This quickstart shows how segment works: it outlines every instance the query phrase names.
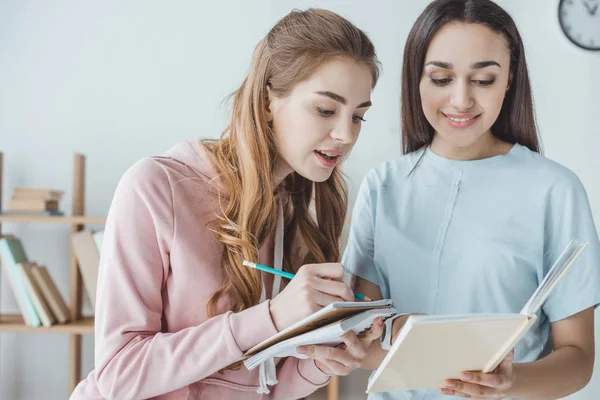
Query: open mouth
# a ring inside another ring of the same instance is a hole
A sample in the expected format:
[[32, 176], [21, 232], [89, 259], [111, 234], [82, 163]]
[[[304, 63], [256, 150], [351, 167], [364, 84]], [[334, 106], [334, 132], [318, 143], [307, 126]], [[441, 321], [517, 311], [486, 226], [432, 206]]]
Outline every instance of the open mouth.
[[320, 150], [315, 150], [314, 153], [319, 161], [323, 166], [327, 168], [331, 168], [335, 166], [343, 154], [340, 152], [334, 151], [336, 152]]
[[339, 157], [339, 154], [335, 154], [326, 152], [324, 151], [316, 150], [314, 151], [323, 157], [328, 160], [333, 160]]

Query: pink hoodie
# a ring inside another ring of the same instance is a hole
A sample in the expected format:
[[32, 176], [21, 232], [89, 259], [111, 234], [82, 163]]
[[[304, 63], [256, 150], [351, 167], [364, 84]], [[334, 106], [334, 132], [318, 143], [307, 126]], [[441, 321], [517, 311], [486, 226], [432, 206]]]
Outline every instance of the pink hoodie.
[[[248, 371], [245, 367], [220, 373], [216, 372], [241, 359], [243, 352], [277, 332], [269, 313], [269, 300], [237, 313], [230, 312], [231, 298], [221, 298], [217, 305], [217, 316], [208, 318], [207, 304], [213, 293], [223, 285], [225, 277], [220, 267], [222, 246], [205, 224], [214, 220], [213, 211], [216, 199], [211, 181], [216, 175], [209, 160], [210, 156], [199, 141], [187, 141], [177, 145], [164, 156], [146, 158], [133, 165], [123, 176], [117, 187], [106, 225], [99, 272], [95, 326], [95, 369], [76, 388], [71, 399], [227, 399], [293, 399], [306, 396], [327, 383], [329, 378], [309, 359], [288, 358], [280, 361], [277, 373], [278, 384], [271, 386], [271, 394], [258, 394], [259, 369]], [[271, 266], [273, 261], [273, 233], [260, 250], [259, 262]]]

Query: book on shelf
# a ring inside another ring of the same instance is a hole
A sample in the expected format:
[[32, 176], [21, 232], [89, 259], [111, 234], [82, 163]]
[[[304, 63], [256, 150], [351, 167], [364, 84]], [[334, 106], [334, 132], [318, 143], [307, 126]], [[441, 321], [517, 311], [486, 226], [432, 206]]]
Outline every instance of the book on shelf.
[[97, 248], [99, 253], [101, 253], [101, 251], [104, 235], [104, 230], [101, 230], [93, 232], [93, 237]]
[[63, 324], [69, 321], [70, 317], [69, 314], [69, 310], [65, 301], [52, 278], [51, 277], [46, 267], [42, 265], [32, 264], [31, 267], [31, 274], [34, 280], [49, 308], [59, 324]]
[[86, 229], [72, 234], [71, 239], [73, 248], [82, 278], [84, 288], [92, 306], [95, 307], [96, 293], [100, 255], [100, 252], [97, 246], [96, 241], [94, 236], [95, 232], [91, 230]]
[[69, 310], [65, 301], [45, 266], [28, 260], [20, 240], [12, 235], [0, 238], [0, 253], [3, 270], [8, 278], [8, 282], [24, 321], [27, 326], [36, 327], [42, 326], [49, 327], [56, 323], [66, 323], [69, 319]]
[[270, 358], [293, 356], [299, 358], [306, 358], [306, 356], [296, 352], [297, 346], [314, 344], [329, 345], [336, 345], [343, 342], [340, 336], [349, 331], [359, 334], [370, 328], [374, 320], [379, 317], [385, 320], [396, 313], [391, 300], [381, 300], [366, 302], [334, 302], [309, 316], [258, 344], [244, 353], [244, 364], [248, 370], [252, 370]]
[[26, 254], [21, 242], [16, 236], [8, 235], [0, 239], [0, 253], [2, 269], [8, 277], [8, 280], [25, 321], [29, 326], [38, 327], [41, 325], [41, 320], [29, 295], [22, 276], [17, 265], [28, 261]]
[[588, 245], [574, 239], [566, 247], [523, 308], [520, 313], [507, 314], [425, 315], [411, 315], [399, 333], [390, 350], [368, 383], [367, 393], [403, 390], [436, 389], [442, 388], [446, 379], [460, 379], [461, 371], [480, 371], [487, 373], [493, 371], [515, 346], [535, 322], [538, 312], [549, 295], [561, 279], [573, 265]]
[[8, 199], [7, 204], [7, 209], [4, 213], [26, 212], [27, 213], [47, 213], [56, 215], [59, 211], [59, 203], [64, 192], [56, 190], [29, 188], [21, 188], [14, 188], [11, 198]]
[[64, 193], [64, 191], [49, 189], [26, 188], [22, 187], [17, 187], [13, 189], [13, 197], [20, 198], [40, 198], [44, 199], [60, 201]]
[[44, 211], [58, 211], [59, 206], [58, 201], [54, 200], [39, 199], [19, 198], [11, 197], [7, 202], [7, 209], [11, 211], [35, 211], [39, 212]]
[[31, 271], [32, 266], [28, 263], [17, 263], [17, 268], [23, 280], [28, 294], [31, 299], [44, 327], [49, 327], [56, 323], [56, 320], [43, 296], [43, 295], [34, 278]]
[[34, 217], [57, 216], [64, 216], [64, 211], [56, 211], [48, 210], [42, 211], [20, 210], [0, 210], [0, 215], [8, 216], [21, 217]]

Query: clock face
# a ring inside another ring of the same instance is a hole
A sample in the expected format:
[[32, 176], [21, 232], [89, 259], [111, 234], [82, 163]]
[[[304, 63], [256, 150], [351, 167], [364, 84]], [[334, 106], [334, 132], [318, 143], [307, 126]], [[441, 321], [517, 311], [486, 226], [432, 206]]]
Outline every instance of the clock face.
[[562, 29], [571, 42], [584, 49], [600, 51], [600, 0], [561, 0], [559, 6], [559, 20]]

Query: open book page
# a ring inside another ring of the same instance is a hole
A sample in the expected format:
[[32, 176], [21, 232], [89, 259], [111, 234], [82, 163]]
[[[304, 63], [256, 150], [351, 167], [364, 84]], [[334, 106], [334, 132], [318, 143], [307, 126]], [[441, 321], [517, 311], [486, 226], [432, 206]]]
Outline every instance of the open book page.
[[291, 338], [278, 343], [264, 350], [245, 360], [244, 364], [249, 371], [253, 369], [268, 359], [278, 357], [286, 357], [293, 356], [299, 358], [307, 358], [307, 356], [296, 353], [296, 347], [304, 345], [337, 345], [344, 341], [339, 337], [349, 331], [353, 331], [357, 335], [369, 329], [376, 318], [380, 317], [384, 320], [394, 315], [397, 311], [393, 308], [387, 308], [385, 309], [374, 309], [366, 310], [358, 314], [306, 333]]
[[249, 350], [244, 354], [244, 358], [251, 356], [277, 343], [319, 328], [357, 314], [363, 311], [371, 309], [385, 309], [393, 307], [392, 301], [388, 299], [383, 300], [366, 302], [334, 302], [282, 331], [258, 344]]
[[583, 252], [588, 245], [576, 239], [572, 239], [563, 251], [530, 299], [521, 311], [522, 315], [532, 316], [539, 310], [551, 292], [559, 281], [575, 262]]
[[488, 313], [476, 313], [472, 314], [456, 314], [446, 315], [442, 314], [438, 315], [411, 315], [409, 318], [411, 324], [433, 324], [435, 323], [472, 321], [475, 320], [480, 321], [487, 320], [510, 319], [522, 319], [522, 316], [518, 314], [506, 314], [498, 313], [494, 314]]

